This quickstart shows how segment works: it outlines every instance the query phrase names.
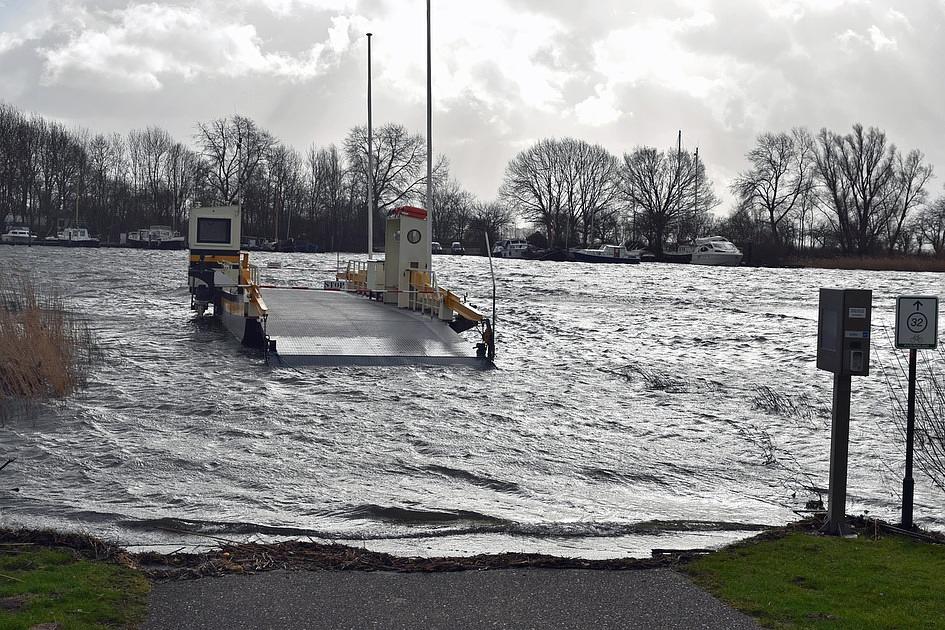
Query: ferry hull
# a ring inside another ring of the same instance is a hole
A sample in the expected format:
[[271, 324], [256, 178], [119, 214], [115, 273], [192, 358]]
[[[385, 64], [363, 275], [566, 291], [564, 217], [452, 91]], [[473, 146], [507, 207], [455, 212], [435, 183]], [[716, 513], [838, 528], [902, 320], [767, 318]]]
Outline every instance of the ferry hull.
[[98, 239], [77, 240], [59, 239], [48, 239], [42, 243], [47, 246], [72, 247], [96, 248], [100, 246], [100, 243]]
[[692, 264], [715, 266], [737, 266], [741, 263], [742, 255], [718, 254], [692, 254]]
[[236, 302], [228, 292], [221, 291], [218, 299], [214, 305], [214, 314], [237, 340], [244, 345], [255, 348], [265, 348], [265, 336], [263, 328], [258, 318], [245, 315], [245, 305], [241, 302]]

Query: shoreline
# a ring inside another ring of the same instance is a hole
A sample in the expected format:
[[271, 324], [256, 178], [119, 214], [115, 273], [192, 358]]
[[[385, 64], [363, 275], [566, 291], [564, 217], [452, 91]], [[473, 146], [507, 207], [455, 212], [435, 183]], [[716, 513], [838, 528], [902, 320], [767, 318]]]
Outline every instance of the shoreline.
[[[588, 559], [535, 553], [513, 552], [485, 553], [467, 556], [401, 556], [343, 544], [298, 540], [269, 543], [244, 543], [215, 539], [216, 545], [206, 551], [197, 553], [175, 551], [167, 554], [152, 551], [132, 552], [118, 544], [89, 534], [65, 532], [47, 529], [0, 528], [0, 544], [20, 544], [69, 548], [92, 559], [110, 561], [138, 570], [154, 581], [193, 579], [231, 574], [249, 574], [277, 570], [382, 571], [408, 573], [428, 573], [509, 569], [576, 569], [612, 571], [649, 569], [676, 566], [702, 556], [783, 537], [796, 532], [817, 533], [822, 522], [816, 517], [767, 528], [752, 536], [712, 548], [686, 549], [653, 549], [649, 558]], [[909, 537], [932, 544], [945, 544], [945, 532], [919, 530], [907, 531], [887, 522], [860, 516], [848, 518], [855, 532], [866, 534], [876, 532]]]

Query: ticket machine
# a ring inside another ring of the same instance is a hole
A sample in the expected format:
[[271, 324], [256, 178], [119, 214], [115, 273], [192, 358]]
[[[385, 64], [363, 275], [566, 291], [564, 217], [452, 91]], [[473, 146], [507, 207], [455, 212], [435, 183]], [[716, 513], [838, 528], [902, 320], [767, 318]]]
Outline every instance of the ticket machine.
[[829, 289], [821, 288], [820, 292], [817, 349], [817, 368], [834, 373], [828, 507], [827, 518], [823, 530], [831, 534], [846, 535], [850, 530], [845, 518], [845, 509], [849, 432], [851, 387], [851, 376], [865, 376], [869, 375], [871, 303], [872, 290], [850, 289]]
[[869, 376], [871, 301], [871, 291], [855, 289], [829, 289], [821, 288], [820, 293], [818, 327], [817, 368], [837, 374], [847, 374], [851, 376]]

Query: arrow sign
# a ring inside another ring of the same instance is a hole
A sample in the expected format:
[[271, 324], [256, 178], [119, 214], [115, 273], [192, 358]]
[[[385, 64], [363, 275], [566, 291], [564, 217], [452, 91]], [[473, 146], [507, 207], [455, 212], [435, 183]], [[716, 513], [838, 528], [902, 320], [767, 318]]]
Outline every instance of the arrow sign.
[[914, 349], [934, 349], [937, 345], [938, 317], [938, 298], [934, 296], [898, 296], [896, 307], [895, 332], [896, 332], [895, 344], [897, 348]]

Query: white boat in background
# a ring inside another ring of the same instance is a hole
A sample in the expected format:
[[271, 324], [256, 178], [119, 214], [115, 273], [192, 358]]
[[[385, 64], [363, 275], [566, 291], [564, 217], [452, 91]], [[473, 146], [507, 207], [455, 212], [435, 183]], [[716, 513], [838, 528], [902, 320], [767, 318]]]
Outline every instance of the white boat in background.
[[712, 237], [697, 238], [691, 256], [691, 264], [722, 266], [736, 266], [741, 263], [743, 256], [742, 252], [732, 243], [722, 236], [710, 236]]
[[640, 263], [640, 256], [621, 245], [603, 245], [599, 248], [593, 249], [580, 249], [572, 250], [571, 254], [576, 262], [635, 264]]
[[508, 239], [497, 242], [493, 248], [492, 255], [499, 258], [526, 258], [529, 250], [529, 245], [527, 241], [523, 239]]
[[98, 247], [100, 243], [98, 239], [90, 236], [86, 228], [73, 228], [65, 228], [54, 236], [47, 237], [44, 241], [44, 245], [52, 245], [74, 247]]
[[35, 235], [32, 235], [29, 229], [25, 227], [14, 227], [0, 237], [0, 242], [8, 244], [30, 244], [36, 242], [37, 238]]
[[152, 249], [183, 249], [185, 245], [185, 238], [168, 226], [158, 225], [152, 225], [147, 229], [143, 229], [135, 231], [129, 232], [127, 236], [127, 244], [132, 247]]

